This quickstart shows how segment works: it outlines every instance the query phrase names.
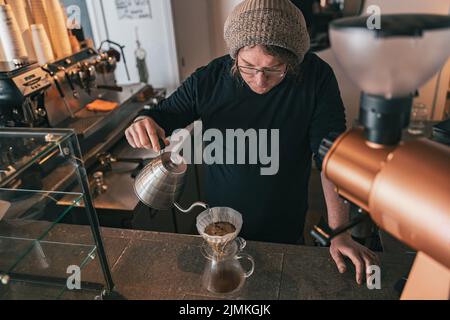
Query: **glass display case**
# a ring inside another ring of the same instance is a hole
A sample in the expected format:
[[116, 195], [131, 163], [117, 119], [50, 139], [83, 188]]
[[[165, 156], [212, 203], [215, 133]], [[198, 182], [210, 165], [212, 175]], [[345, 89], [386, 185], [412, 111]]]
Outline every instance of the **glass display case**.
[[[72, 130], [14, 129], [0, 128], [0, 300], [19, 299], [96, 299], [112, 297], [114, 286], [100, 231], [98, 220], [89, 190], [89, 185], [76, 134]], [[88, 225], [81, 225], [74, 223], [71, 211], [79, 206], [83, 202], [83, 210], [77, 210], [77, 215], [84, 214]], [[59, 200], [69, 195], [73, 200], [71, 204], [62, 206], [58, 204]], [[75, 193], [69, 191], [75, 188], [82, 191]]]

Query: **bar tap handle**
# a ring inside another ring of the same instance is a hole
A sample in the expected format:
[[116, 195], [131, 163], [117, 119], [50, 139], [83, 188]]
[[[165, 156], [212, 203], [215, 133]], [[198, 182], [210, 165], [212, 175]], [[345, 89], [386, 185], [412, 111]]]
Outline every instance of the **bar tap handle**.
[[61, 85], [60, 85], [58, 77], [56, 75], [52, 77], [52, 78], [59, 94], [62, 99], [65, 99], [65, 95], [63, 90], [62, 89]]
[[68, 73], [65, 68], [61, 67], [60, 70], [65, 73], [64, 74], [66, 80], [72, 92], [73, 96], [75, 99], [79, 99], [79, 94], [74, 85], [70, 75]]
[[45, 71], [47, 73], [52, 77], [53, 81], [58, 92], [58, 93], [63, 101], [64, 105], [66, 109], [69, 113], [71, 117], [71, 118], [75, 118], [75, 117], [66, 100], [64, 92], [59, 82], [59, 79], [57, 75], [53, 71], [49, 69], [47, 64], [42, 66], [41, 65], [41, 69]]
[[68, 104], [63, 90], [59, 82], [59, 80], [58, 76], [54, 75], [53, 78], [54, 82], [59, 94], [63, 101], [64, 105], [66, 109], [69, 113], [71, 117], [71, 118], [75, 118], [75, 116], [73, 113], [73, 112]]
[[79, 84], [82, 89], [87, 90], [87, 88], [82, 77], [80, 72], [76, 72], [76, 77]]

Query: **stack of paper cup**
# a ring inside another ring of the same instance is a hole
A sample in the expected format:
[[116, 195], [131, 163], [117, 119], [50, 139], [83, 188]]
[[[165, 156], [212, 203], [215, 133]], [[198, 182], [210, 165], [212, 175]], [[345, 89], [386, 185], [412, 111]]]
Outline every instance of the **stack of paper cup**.
[[30, 33], [31, 31], [31, 25], [34, 24], [35, 24], [35, 22], [31, 11], [30, 2], [29, 0], [24, 0], [25, 9], [28, 20], [30, 27]]
[[71, 46], [69, 38], [68, 31], [66, 25], [66, 21], [63, 9], [59, 0], [47, 0], [46, 5], [48, 19], [51, 32], [50, 36], [54, 51], [57, 58], [63, 58], [68, 56], [72, 54]]
[[[0, 61], [4, 61], [5, 60], [2, 44], [0, 40], [0, 42]], [[5, 5], [5, 4], [4, 0], [0, 0], [0, 5]]]
[[[2, 43], [0, 40], [0, 62], [3, 61], [5, 61], [5, 59]], [[5, 4], [4, 0], [0, 0], [0, 5], [5, 5]]]
[[23, 39], [29, 59], [34, 61], [36, 58], [32, 42], [30, 29], [30, 25], [27, 14], [25, 0], [14, 0], [9, 3], [11, 7], [19, 27], [19, 29]]
[[31, 25], [31, 29], [32, 39], [36, 54], [37, 59], [39, 64], [42, 65], [55, 60], [52, 48], [48, 37], [44, 27], [41, 23], [37, 25]]
[[50, 36], [51, 32], [49, 25], [49, 23], [46, 8], [46, 4], [47, 0], [30, 0], [31, 9], [33, 18], [34, 24], [42, 24], [44, 27], [47, 35]]
[[26, 16], [25, 4], [24, 0], [14, 0], [9, 3], [13, 12], [18, 25], [21, 32], [29, 28], [29, 24], [27, 14]]
[[20, 33], [19, 27], [12, 11], [10, 5], [0, 5], [0, 40], [2, 44], [3, 54], [4, 55], [3, 59], [6, 61], [22, 60], [27, 58], [27, 54], [24, 42], [22, 37]]
[[0, 62], [2, 62], [6, 60], [2, 44], [1, 40], [0, 42]]

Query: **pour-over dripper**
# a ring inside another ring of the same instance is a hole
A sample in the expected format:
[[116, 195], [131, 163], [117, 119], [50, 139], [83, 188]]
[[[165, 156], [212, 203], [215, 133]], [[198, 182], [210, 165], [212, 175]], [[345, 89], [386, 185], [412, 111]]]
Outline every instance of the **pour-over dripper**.
[[[238, 236], [241, 231], [243, 223], [242, 215], [238, 212], [230, 208], [218, 207], [216, 208], [211, 208], [207, 210], [200, 214], [197, 218], [197, 229], [199, 233], [209, 245], [220, 252], [228, 244], [234, 241]], [[235, 231], [227, 234], [223, 236], [213, 236], [206, 233], [207, 227], [216, 223], [229, 223], [235, 227]]]
[[[197, 217], [197, 227], [199, 234], [204, 238], [205, 243], [202, 247], [202, 254], [207, 260], [204, 273], [202, 278], [203, 286], [210, 292], [214, 294], [227, 295], [237, 293], [243, 286], [245, 282], [253, 273], [255, 269], [255, 262], [252, 256], [242, 252], [246, 245], [246, 241], [238, 237], [243, 225], [242, 215], [238, 212], [230, 208], [209, 208]], [[228, 223], [235, 227], [235, 231], [221, 236], [212, 236], [206, 232], [208, 227], [218, 223]], [[240, 260], [246, 260], [250, 263], [248, 271], [245, 271], [241, 264]]]

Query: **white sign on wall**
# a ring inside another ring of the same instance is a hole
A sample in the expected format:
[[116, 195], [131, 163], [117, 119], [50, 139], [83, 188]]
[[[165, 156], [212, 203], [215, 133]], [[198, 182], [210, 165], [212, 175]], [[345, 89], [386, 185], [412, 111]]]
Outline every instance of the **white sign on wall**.
[[81, 10], [79, 6], [77, 5], [71, 5], [66, 8], [67, 17], [67, 21], [66, 24], [68, 29], [80, 29], [82, 24], [81, 23]]
[[150, 0], [115, 0], [116, 7], [119, 19], [119, 20], [128, 19], [132, 20], [139, 19], [152, 18], [152, 12], [150, 2]]

